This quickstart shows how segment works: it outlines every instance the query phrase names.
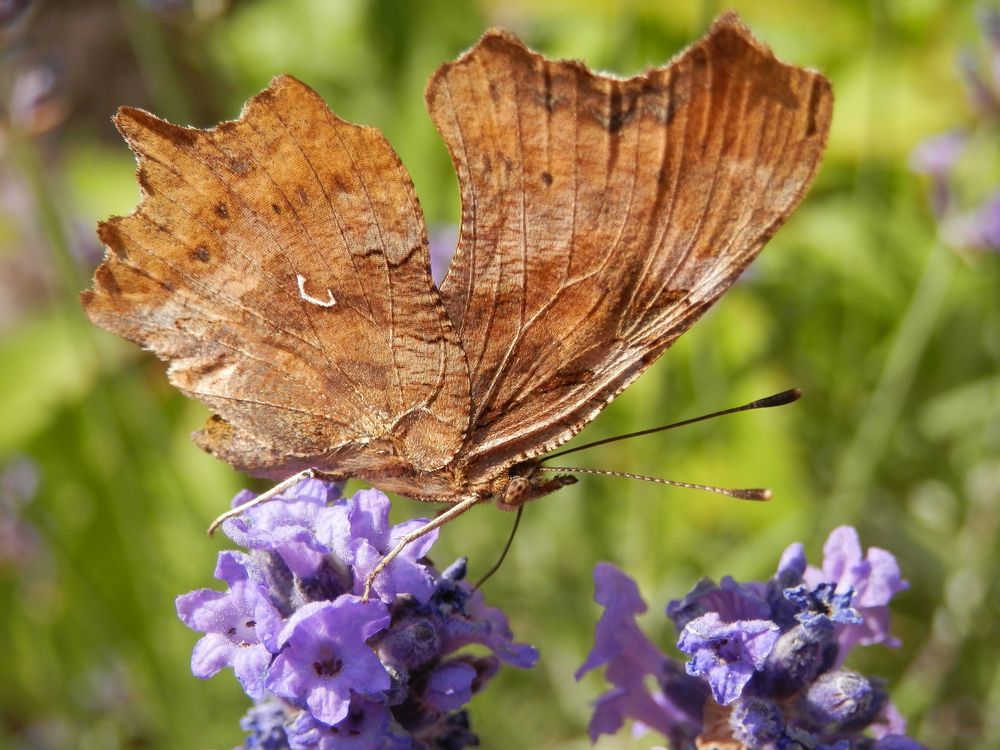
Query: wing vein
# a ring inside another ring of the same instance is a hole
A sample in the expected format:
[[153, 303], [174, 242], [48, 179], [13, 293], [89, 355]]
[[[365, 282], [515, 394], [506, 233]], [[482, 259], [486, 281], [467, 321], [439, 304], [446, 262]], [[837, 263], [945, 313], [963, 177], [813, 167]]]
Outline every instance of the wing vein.
[[512, 76], [514, 90], [515, 124], [516, 140], [518, 148], [518, 157], [516, 161], [520, 168], [520, 189], [518, 189], [520, 214], [520, 252], [519, 259], [521, 268], [520, 279], [520, 292], [518, 326], [485, 392], [477, 395], [480, 405], [474, 416], [473, 424], [490, 404], [499, 385], [506, 379], [508, 363], [519, 343], [525, 324], [526, 308], [528, 292], [528, 265], [527, 258], [528, 252], [527, 243], [528, 237], [526, 199], [525, 201], [526, 185], [524, 167], [524, 149], [518, 81], [516, 76]]

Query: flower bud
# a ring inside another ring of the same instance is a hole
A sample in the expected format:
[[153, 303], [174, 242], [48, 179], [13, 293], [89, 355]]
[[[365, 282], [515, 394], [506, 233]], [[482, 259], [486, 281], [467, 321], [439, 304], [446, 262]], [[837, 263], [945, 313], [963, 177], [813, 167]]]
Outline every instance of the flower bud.
[[329, 555], [317, 569], [314, 575], [304, 579], [295, 578], [295, 585], [296, 593], [303, 604], [315, 601], [333, 600], [342, 595], [351, 592], [353, 577], [350, 570], [334, 556]]
[[376, 652], [384, 665], [399, 666], [411, 671], [425, 665], [440, 654], [441, 646], [437, 630], [429, 619], [415, 618], [407, 622], [395, 623], [375, 645]]
[[282, 558], [275, 552], [264, 550], [255, 549], [250, 551], [250, 557], [263, 577], [263, 581], [268, 589], [271, 599], [282, 615], [287, 617], [298, 606], [292, 599], [298, 599], [295, 590], [295, 579], [294, 575]]
[[859, 730], [869, 725], [884, 705], [886, 697], [883, 691], [868, 678], [852, 670], [840, 669], [820, 675], [809, 688], [802, 705], [803, 712], [818, 729], [831, 733]]
[[784, 733], [784, 722], [779, 706], [772, 701], [761, 698], [747, 697], [736, 702], [730, 715], [730, 725], [734, 738], [742, 742], [748, 750], [758, 750], [773, 745]]
[[777, 698], [787, 697], [800, 691], [833, 665], [838, 651], [833, 625], [828, 622], [821, 626], [811, 626], [797, 625], [781, 635], [777, 641], [756, 681], [765, 693]]

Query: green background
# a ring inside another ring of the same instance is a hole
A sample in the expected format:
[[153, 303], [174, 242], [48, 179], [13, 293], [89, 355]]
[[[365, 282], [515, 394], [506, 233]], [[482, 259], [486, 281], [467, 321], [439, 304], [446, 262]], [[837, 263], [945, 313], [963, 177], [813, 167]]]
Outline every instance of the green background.
[[[650, 607], [642, 626], [665, 649], [675, 637], [662, 608], [701, 577], [766, 578], [787, 544], [802, 540], [814, 562], [831, 527], [857, 525], [864, 543], [894, 551], [911, 586], [892, 606], [902, 648], [858, 650], [850, 664], [885, 677], [914, 737], [940, 750], [1000, 747], [998, 531], [1000, 510], [1000, 255], [949, 250], [938, 242], [925, 182], [907, 169], [908, 154], [924, 137], [957, 126], [978, 128], [977, 155], [963, 179], [968, 201], [985, 194], [996, 178], [996, 131], [975, 121], [956, 70], [959, 53], [983, 54], [973, 3], [925, 0], [774, 3], [750, 1], [731, 3], [784, 60], [821, 69], [832, 80], [836, 99], [831, 145], [813, 190], [749, 272], [704, 319], [583, 433], [588, 441], [718, 409], [797, 385], [807, 396], [793, 407], [742, 415], [579, 454], [591, 466], [732, 486], [769, 486], [776, 498], [765, 505], [617, 479], [589, 478], [528, 508], [509, 560], [486, 588], [488, 600], [508, 611], [517, 638], [539, 646], [543, 660], [528, 673], [507, 668], [471, 705], [472, 722], [486, 748], [585, 748], [589, 704], [605, 686], [598, 674], [575, 683], [571, 674], [586, 656], [599, 610], [591, 601], [594, 563], [611, 560], [637, 579]], [[199, 451], [186, 437], [207, 415], [168, 386], [161, 363], [88, 324], [75, 301], [101, 254], [92, 230], [96, 219], [129, 211], [138, 199], [133, 158], [109, 124], [116, 105], [140, 105], [174, 121], [204, 126], [235, 116], [242, 102], [280, 72], [291, 72], [316, 88], [339, 115], [383, 129], [411, 172], [431, 226], [454, 222], [459, 212], [455, 175], [422, 105], [423, 86], [435, 67], [468, 47], [491, 24], [507, 27], [549, 56], [580, 58], [596, 68], [628, 75], [664, 61], [701, 33], [721, 6], [711, 3], [568, 0], [501, 2], [285, 0], [203, 1], [160, 14], [132, 2], [50, 2], [3, 42], [3, 93], [8, 103], [27, 64], [55, 56], [62, 66], [37, 123], [19, 124], [12, 104], [0, 135], [0, 452], [9, 486], [26, 460], [38, 471], [38, 491], [16, 512], [9, 487], [0, 510], [8, 537], [0, 552], [0, 748], [228, 748], [239, 743], [246, 698], [228, 671], [205, 683], [190, 676], [188, 662], [196, 636], [175, 618], [175, 595], [215, 583], [210, 574], [224, 539], [207, 539], [203, 529], [247, 480]], [[440, 565], [466, 553], [474, 576], [492, 564], [510, 528], [511, 516], [483, 506], [446, 528], [432, 555]], [[624, 733], [597, 746], [649, 748], [657, 739], [630, 740]], [[402, 499], [393, 506], [400, 520], [427, 510]]]

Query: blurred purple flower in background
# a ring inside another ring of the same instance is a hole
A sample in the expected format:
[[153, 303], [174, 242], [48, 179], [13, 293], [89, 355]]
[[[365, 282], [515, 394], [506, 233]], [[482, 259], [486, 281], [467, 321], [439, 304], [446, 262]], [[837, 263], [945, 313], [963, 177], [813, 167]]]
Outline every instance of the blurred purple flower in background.
[[1000, 251], [1000, 196], [995, 173], [977, 177], [961, 169], [962, 163], [991, 164], [992, 159], [982, 158], [985, 145], [992, 154], [1000, 121], [1000, 8], [983, 8], [979, 17], [985, 48], [985, 66], [981, 62], [982, 56], [970, 53], [962, 55], [959, 66], [975, 116], [974, 127], [954, 130], [929, 137], [917, 146], [910, 155], [910, 168], [916, 173], [928, 175], [931, 181], [930, 199], [932, 210], [939, 224], [941, 238], [947, 245], [961, 249], [967, 248]]
[[[456, 750], [478, 744], [463, 706], [497, 674], [501, 662], [529, 669], [539, 658], [532, 646], [515, 643], [503, 612], [487, 606], [463, 579], [467, 568], [463, 559], [439, 573], [425, 557], [436, 537], [430, 534], [414, 544], [380, 575], [375, 598], [365, 603], [358, 595], [368, 573], [394, 541], [422, 520], [389, 525], [389, 500], [377, 490], [363, 490], [344, 500], [337, 485], [314, 479], [304, 480], [278, 497], [223, 524], [228, 536], [251, 552], [221, 552], [215, 575], [229, 586], [225, 592], [202, 589], [177, 598], [177, 613], [186, 625], [205, 634], [193, 649], [192, 672], [203, 679], [231, 666], [247, 694], [257, 701], [240, 724], [248, 734], [245, 749], [276, 750], [310, 748], [345, 750]], [[234, 507], [249, 502], [253, 494], [241, 491], [233, 500]], [[487, 654], [458, 653], [467, 645], [485, 647]]]
[[35, 4], [30, 0], [0, 0], [0, 44], [6, 42], [11, 34], [17, 31], [20, 26], [26, 21], [30, 11]]
[[42, 541], [37, 529], [22, 515], [22, 510], [34, 497], [39, 485], [39, 472], [35, 463], [25, 456], [12, 458], [5, 466], [0, 467], [0, 575], [9, 570], [14, 573], [26, 570], [36, 562], [42, 548]]
[[892, 705], [881, 682], [840, 666], [854, 645], [898, 645], [888, 634], [890, 598], [907, 587], [892, 554], [874, 547], [863, 553], [855, 529], [846, 526], [833, 530], [825, 544], [822, 568], [807, 566], [801, 544], [791, 545], [782, 556], [776, 575], [770, 581], [741, 583], [727, 576], [720, 585], [703, 579], [684, 598], [670, 602], [666, 610], [679, 632], [678, 648], [691, 656], [684, 668], [661, 651], [638, 629], [634, 618], [646, 609], [635, 582], [615, 567], [601, 562], [595, 569], [595, 600], [605, 608], [595, 633], [595, 645], [576, 677], [606, 664], [605, 678], [614, 686], [598, 698], [590, 725], [591, 739], [617, 732], [630, 717], [639, 732], [652, 729], [662, 734], [673, 750], [722, 746], [752, 750], [919, 750], [924, 746], [905, 736], [905, 724]]
[[448, 271], [452, 257], [458, 244], [459, 234], [458, 227], [453, 225], [442, 225], [431, 230], [429, 234], [430, 263], [432, 276], [436, 286], [440, 287]]

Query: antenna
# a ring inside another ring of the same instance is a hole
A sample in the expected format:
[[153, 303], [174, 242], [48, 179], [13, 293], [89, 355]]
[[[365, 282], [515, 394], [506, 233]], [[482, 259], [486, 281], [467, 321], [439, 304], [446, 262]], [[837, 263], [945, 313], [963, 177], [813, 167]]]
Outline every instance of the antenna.
[[[537, 460], [541, 462], [608, 443], [637, 437], [671, 429], [696, 423], [717, 417], [740, 412], [785, 405], [798, 400], [803, 393], [800, 389], [794, 388], [738, 406], [677, 422], [622, 435], [615, 436], [592, 442], [563, 451], [545, 456]], [[654, 478], [634, 476], [633, 478], [670, 483]], [[597, 473], [590, 470], [571, 469], [567, 471], [580, 471], [584, 473]], [[696, 486], [696, 488], [705, 489], [705, 487]]]
[[766, 501], [772, 498], [771, 490], [760, 488], [732, 489], [708, 485], [684, 482], [624, 472], [577, 467], [560, 467], [538, 466], [539, 470], [546, 471], [555, 471], [617, 477], [632, 479], [685, 488], [702, 490], [712, 492], [733, 498], [752, 501]]

